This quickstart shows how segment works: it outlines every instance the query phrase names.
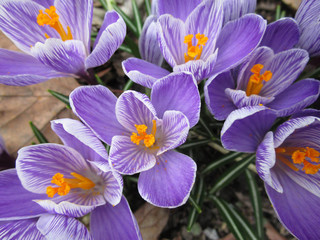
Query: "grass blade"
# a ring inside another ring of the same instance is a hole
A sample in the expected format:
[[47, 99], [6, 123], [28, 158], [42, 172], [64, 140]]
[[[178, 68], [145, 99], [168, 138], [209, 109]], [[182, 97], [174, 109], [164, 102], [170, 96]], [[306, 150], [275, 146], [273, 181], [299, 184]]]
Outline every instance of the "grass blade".
[[31, 120], [29, 123], [32, 130], [35, 136], [39, 142], [40, 143], [48, 143], [48, 140], [46, 138], [41, 132], [33, 123]]
[[48, 90], [48, 91], [51, 95], [55, 97], [59, 100], [66, 104], [66, 107], [70, 109], [71, 109], [69, 99], [69, 97], [65, 95], [58, 92], [52, 90]]

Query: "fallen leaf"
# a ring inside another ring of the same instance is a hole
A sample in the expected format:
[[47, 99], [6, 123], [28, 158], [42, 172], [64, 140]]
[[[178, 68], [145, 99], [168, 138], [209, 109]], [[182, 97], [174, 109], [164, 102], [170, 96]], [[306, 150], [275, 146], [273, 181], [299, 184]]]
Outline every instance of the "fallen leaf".
[[143, 240], [157, 240], [164, 227], [165, 227], [168, 221], [169, 217], [170, 210], [168, 209], [163, 208], [159, 208], [147, 203], [144, 204], [144, 205], [137, 210], [134, 214], [137, 220], [142, 236]]
[[283, 0], [283, 2], [291, 8], [295, 10], [297, 10], [302, 0]]
[[[16, 156], [16, 153], [21, 147], [30, 145], [32, 141], [37, 142], [29, 125], [29, 121], [32, 121], [45, 135], [50, 142], [59, 142], [59, 138], [50, 130], [50, 120], [64, 117], [75, 118], [71, 110], [66, 108], [65, 104], [49, 94], [47, 91], [49, 89], [69, 95], [72, 90], [79, 86], [76, 80], [72, 78], [57, 78], [38, 84], [24, 87], [0, 85], [0, 115], [1, 119], [0, 124], [0, 133], [3, 137], [9, 154]], [[17, 50], [13, 43], [0, 32], [0, 48], [4, 48], [12, 50]]]

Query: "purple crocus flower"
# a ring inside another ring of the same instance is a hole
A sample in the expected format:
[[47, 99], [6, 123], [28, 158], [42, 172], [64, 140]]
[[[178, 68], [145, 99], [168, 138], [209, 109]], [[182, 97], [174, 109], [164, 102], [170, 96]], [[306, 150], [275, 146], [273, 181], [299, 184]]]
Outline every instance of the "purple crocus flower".
[[229, 115], [223, 128], [221, 140], [223, 144], [227, 149], [246, 152], [256, 152], [256, 167], [259, 175], [265, 183], [265, 187], [271, 202], [282, 224], [296, 237], [301, 240], [316, 239], [320, 239], [319, 218], [320, 209], [319, 205], [320, 197], [319, 185], [320, 153], [320, 141], [319, 137], [320, 125], [319, 111], [309, 110], [299, 113], [293, 118], [280, 125], [275, 132], [269, 131], [275, 119], [276, 115], [274, 111], [263, 107], [249, 107], [236, 110]]
[[[107, 152], [103, 145], [90, 129], [78, 121], [70, 119], [52, 120], [52, 128], [65, 145], [53, 144], [42, 144], [25, 147], [19, 150], [17, 161], [17, 174], [12, 169], [9, 175], [0, 175], [4, 184], [0, 186], [2, 193], [0, 197], [0, 221], [19, 220], [41, 217], [46, 213], [63, 215], [67, 217], [80, 217], [91, 212], [91, 233], [95, 239], [141, 239], [137, 224], [126, 201], [122, 196], [122, 179], [120, 175], [112, 170], [109, 165]], [[37, 227], [45, 236], [53, 226], [46, 226], [43, 231]], [[15, 173], [17, 177], [9, 176]]]
[[320, 23], [319, 18], [320, 6], [320, 2], [317, 0], [303, 0], [300, 5], [296, 14], [295, 17], [299, 26], [300, 32], [300, 38], [299, 42], [296, 46], [304, 49], [308, 51], [311, 57], [320, 56]]
[[52, 1], [7, 0], [6, 0], [1, 2], [0, 7], [0, 28], [6, 36], [10, 38], [17, 47], [25, 53], [12, 51], [4, 49], [0, 49], [0, 83], [8, 85], [16, 85], [21, 86], [39, 83], [51, 78], [68, 76], [77, 77], [82, 77], [90, 81], [90, 77], [87, 70], [94, 67], [102, 65], [108, 60], [121, 44], [125, 36], [126, 30], [125, 24], [121, 17], [114, 11], [107, 12], [104, 21], [93, 46], [93, 50], [90, 54], [90, 40], [93, 4], [93, 0], [84, 0], [72, 1], [60, 0]]
[[80, 87], [74, 90], [70, 96], [70, 102], [73, 110], [78, 117], [93, 130], [100, 139], [111, 146], [109, 158], [113, 168], [123, 174], [131, 174], [140, 173], [138, 188], [140, 195], [147, 201], [157, 206], [164, 207], [176, 207], [185, 203], [189, 195], [195, 179], [196, 165], [191, 158], [172, 150], [181, 145], [187, 138], [189, 128], [194, 126], [199, 121], [200, 98], [196, 82], [191, 73], [174, 73], [156, 82], [153, 86], [151, 93], [151, 101], [146, 95], [133, 91], [126, 91], [117, 99], [110, 90], [102, 86]]
[[256, 8], [257, 1], [255, 0], [224, 0], [223, 3], [223, 13], [224, 17], [223, 24], [224, 25], [228, 22], [239, 18], [246, 14], [250, 13], [254, 13]]
[[[165, 59], [171, 66], [174, 72], [188, 71], [192, 73], [198, 82], [208, 77], [216, 75], [233, 67], [238, 64], [257, 47], [262, 37], [266, 27], [266, 22], [260, 16], [253, 14], [247, 14], [236, 20], [230, 21], [223, 26], [224, 17], [223, 12], [224, 7], [222, 1], [203, 0], [189, 1], [180, 0], [170, 1], [164, 1], [158, 0], [158, 39], [162, 53]], [[126, 74], [134, 81], [145, 86], [149, 86], [150, 81], [166, 76], [169, 72], [157, 66], [142, 60], [134, 59], [129, 59], [123, 62], [123, 67]], [[226, 13], [226, 19], [231, 19], [238, 15], [230, 11]], [[226, 6], [231, 4], [228, 1]], [[238, 49], [234, 52], [232, 49]]]
[[278, 52], [279, 48], [274, 52], [271, 48], [263, 46], [256, 49], [245, 62], [235, 72], [228, 71], [208, 80], [205, 87], [205, 94], [207, 106], [216, 119], [223, 120], [234, 110], [247, 106], [253, 106], [262, 105], [268, 107], [277, 111], [278, 116], [287, 116], [299, 111], [308, 106], [318, 98], [320, 91], [320, 82], [314, 79], [306, 79], [293, 83], [303, 70], [309, 59], [307, 51], [300, 49], [293, 49]]

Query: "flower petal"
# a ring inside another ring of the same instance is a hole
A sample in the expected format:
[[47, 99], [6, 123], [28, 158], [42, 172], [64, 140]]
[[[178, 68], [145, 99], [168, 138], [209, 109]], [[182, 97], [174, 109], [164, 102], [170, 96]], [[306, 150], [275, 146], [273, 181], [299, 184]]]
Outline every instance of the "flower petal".
[[[108, 163], [108, 156], [107, 152], [105, 148], [101, 142], [94, 134], [91, 130], [79, 121], [71, 119], [60, 119], [51, 121], [51, 127], [53, 131], [57, 134], [65, 145], [70, 147], [76, 150], [86, 159], [91, 161], [95, 161], [103, 163], [104, 162]], [[104, 169], [104, 171], [112, 169], [109, 165], [108, 169]]]
[[102, 174], [103, 179], [104, 189], [103, 195], [106, 201], [112, 205], [116, 205], [121, 201], [123, 186], [123, 181], [121, 175], [113, 171], [110, 171]]
[[143, 171], [147, 170], [153, 167], [156, 163], [155, 156], [151, 153], [148, 152], [145, 146], [139, 146], [132, 142], [129, 137], [125, 136], [116, 136], [112, 138], [112, 143], [109, 154], [112, 166], [115, 170], [122, 174], [126, 174], [131, 175]]
[[304, 49], [308, 51], [311, 57], [318, 56], [320, 55], [320, 27], [319, 20], [320, 2], [316, 0], [307, 0], [309, 1], [303, 0], [295, 16], [295, 20], [296, 19], [299, 26], [300, 32], [300, 37], [299, 42], [297, 46]]
[[31, 56], [26, 54], [8, 50], [0, 49], [0, 82], [1, 84], [17, 86], [22, 86], [34, 84], [42, 82], [47, 80], [51, 78], [67, 76], [66, 74], [55, 71], [51, 68], [46, 66], [40, 62], [35, 58]]
[[90, 223], [90, 227], [92, 235], [95, 240], [116, 239], [142, 240], [138, 225], [136, 220], [130, 209], [125, 197], [122, 197], [121, 201], [118, 205], [114, 206], [107, 204], [96, 208], [91, 214]]
[[150, 129], [152, 126], [152, 120], [156, 119], [156, 111], [153, 106], [151, 102], [147, 96], [141, 93], [133, 91], [125, 91], [118, 99], [116, 106], [116, 115], [118, 122], [130, 132], [137, 132], [135, 125], [139, 125], [144, 124]]
[[37, 204], [31, 200], [41, 198], [46, 198], [46, 195], [36, 194], [32, 193], [28, 191], [22, 186], [15, 169], [9, 169], [0, 172], [0, 189], [1, 193], [0, 198], [0, 220], [15, 220], [34, 217], [41, 216], [39, 215], [43, 214], [47, 212]]
[[43, 64], [59, 72], [78, 75], [84, 74], [84, 60], [86, 56], [86, 51], [84, 45], [81, 41], [77, 40], [73, 40], [63, 41], [59, 39], [49, 38], [44, 43], [38, 42], [31, 50], [31, 54], [36, 58]]
[[19, 240], [29, 239], [40, 240], [46, 240], [46, 239], [37, 228], [36, 225], [38, 218], [33, 218], [31, 219], [20, 220], [14, 221], [4, 222], [0, 222], [0, 238], [4, 240], [8, 240], [12, 239]]
[[239, 18], [248, 13], [254, 13], [256, 8], [257, 1], [255, 0], [227, 0], [223, 1], [223, 7], [224, 23], [222, 24], [226, 24], [229, 21], [231, 21]]
[[200, 4], [202, 0], [194, 0], [190, 1], [186, 4], [185, 0], [174, 0], [169, 2], [165, 1], [158, 1], [158, 14], [160, 15], [169, 14], [176, 18], [180, 18], [183, 21], [185, 21], [189, 14]]
[[236, 110], [231, 113], [226, 120], [222, 129], [221, 134], [221, 141], [223, 145], [226, 149], [234, 151], [247, 152], [255, 152], [258, 146], [262, 141], [265, 135], [271, 128], [276, 118], [275, 112], [262, 106], [257, 106], [253, 107], [247, 107]]
[[266, 105], [270, 108], [276, 110], [279, 117], [291, 115], [303, 109], [311, 104], [316, 101], [320, 93], [320, 83], [318, 80], [310, 79], [306, 79], [298, 82], [294, 84], [289, 87], [284, 91], [276, 96], [274, 101]]
[[39, 231], [48, 239], [74, 239], [89, 240], [93, 240], [86, 226], [79, 221], [73, 218], [65, 216], [57, 215], [51, 215], [47, 214], [40, 217], [36, 225]]
[[102, 140], [111, 146], [111, 140], [113, 136], [117, 135], [121, 135], [125, 130], [119, 123], [116, 118], [115, 111], [115, 107], [117, 99], [115, 95], [107, 88], [102, 86], [85, 86], [76, 88], [70, 95], [70, 103], [71, 107], [74, 112], [88, 127], [92, 129], [95, 134]]
[[320, 110], [314, 109], [305, 109], [301, 111], [299, 111], [299, 112], [292, 115], [291, 118], [296, 118], [309, 116], [313, 116], [319, 118], [320, 118]]
[[119, 48], [123, 41], [125, 37], [126, 33], [126, 26], [123, 20], [116, 11], [110, 11], [105, 14], [105, 18], [94, 44], [94, 48], [91, 54], [87, 58], [85, 63], [86, 69], [96, 67], [101, 65], [108, 61], [115, 51]]
[[[227, 70], [237, 65], [249, 54], [257, 47], [260, 42], [265, 30], [266, 26], [266, 22], [263, 18], [258, 15], [254, 14], [248, 14], [236, 20], [228, 22], [223, 28], [218, 38], [216, 48], [220, 50], [218, 50], [218, 56], [216, 64], [214, 73], [217, 74]], [[234, 49], [238, 49], [238, 51], [234, 51]]]
[[173, 110], [182, 112], [188, 119], [190, 123], [190, 128], [197, 124], [199, 120], [200, 110], [200, 97], [198, 87], [196, 82], [192, 74], [185, 72], [180, 73], [173, 73], [167, 76], [156, 82], [153, 86], [151, 93], [151, 101], [153, 105], [157, 112], [158, 117], [162, 118], [165, 111], [169, 110]]
[[159, 79], [166, 76], [170, 74], [170, 72], [165, 69], [141, 59], [135, 58], [129, 58], [122, 62], [123, 72], [133, 81], [136, 83], [148, 88], [152, 88], [154, 83]]
[[299, 28], [296, 21], [294, 19], [290, 18], [282, 18], [272, 23], [268, 24], [266, 31], [262, 40], [260, 44], [260, 46], [265, 46], [269, 47], [276, 53], [286, 50], [288, 50], [292, 48], [298, 43], [300, 35], [299, 32]]
[[174, 208], [183, 205], [187, 200], [195, 180], [197, 166], [191, 158], [183, 154], [173, 151], [169, 151], [157, 157], [157, 164], [152, 169], [140, 173], [138, 184], [138, 190], [143, 199], [156, 206], [163, 207]]
[[151, 16], [148, 16], [144, 23], [143, 27], [142, 32], [139, 39], [139, 48], [140, 54], [142, 59], [154, 64], [160, 67], [163, 61], [163, 57], [159, 46], [157, 35], [157, 16], [153, 15], [149, 15]]
[[226, 119], [229, 114], [234, 110], [238, 108], [232, 103], [225, 93], [225, 90], [229, 88], [234, 89], [235, 87], [235, 82], [232, 76], [230, 71], [227, 71], [213, 78], [209, 78], [205, 85], [204, 90], [206, 104], [209, 110], [214, 116], [214, 118], [218, 120], [222, 120]]
[[91, 0], [63, 1], [65, 0], [55, 0], [55, 5], [57, 12], [60, 17], [59, 19], [63, 27], [69, 26], [73, 37], [73, 39], [82, 41], [86, 49], [87, 55], [90, 50], [90, 41], [91, 27], [93, 8], [93, 1]]

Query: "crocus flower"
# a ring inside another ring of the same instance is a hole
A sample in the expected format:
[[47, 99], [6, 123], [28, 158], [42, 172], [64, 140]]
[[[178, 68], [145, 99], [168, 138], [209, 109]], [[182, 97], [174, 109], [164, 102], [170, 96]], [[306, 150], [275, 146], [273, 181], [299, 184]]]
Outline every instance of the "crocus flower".
[[90, 40], [93, 4], [92, 0], [69, 1], [63, 0], [50, 1], [7, 0], [0, 3], [0, 28], [6, 36], [10, 38], [17, 47], [25, 53], [12, 51], [4, 49], [0, 49], [0, 63], [2, 67], [0, 70], [0, 83], [8, 85], [16, 85], [20, 86], [34, 84], [56, 77], [72, 76], [73, 77], [81, 77], [90, 81], [88, 69], [104, 64], [111, 56], [121, 44], [125, 36], [126, 28], [125, 24], [121, 17], [114, 11], [107, 12], [104, 21], [93, 46], [93, 50], [90, 54]]
[[223, 25], [230, 21], [237, 19], [241, 17], [246, 14], [250, 13], [254, 13], [256, 8], [257, 0], [224, 0], [223, 3], [223, 12], [224, 18]]
[[221, 139], [223, 144], [227, 149], [248, 152], [256, 152], [256, 167], [259, 175], [265, 183], [265, 187], [271, 202], [282, 224], [296, 237], [301, 240], [320, 239], [319, 220], [320, 209], [319, 204], [320, 198], [319, 183], [320, 139], [319, 141], [320, 122], [319, 113], [314, 110], [303, 111], [279, 126], [274, 132], [268, 131], [271, 127], [276, 115], [274, 111], [263, 107], [248, 107], [234, 111], [230, 114], [223, 129]]
[[[174, 72], [188, 71], [192, 73], [198, 82], [204, 79], [218, 74], [229, 69], [238, 64], [249, 54], [255, 49], [261, 40], [266, 27], [266, 22], [260, 16], [253, 14], [247, 14], [236, 20], [230, 21], [223, 26], [224, 17], [223, 12], [224, 7], [222, 1], [217, 1], [207, 0], [203, 1], [197, 0], [184, 1], [180, 0], [170, 1], [164, 1], [158, 0], [158, 38], [161, 50], [165, 60], [170, 64]], [[123, 67], [126, 74], [134, 81], [144, 85], [143, 82], [147, 82], [167, 75], [168, 71], [142, 60], [134, 59], [123, 61]], [[234, 14], [230, 12], [225, 13], [228, 19], [232, 19]]]
[[308, 51], [311, 57], [320, 56], [320, 25], [319, 21], [320, 3], [318, 0], [303, 0], [300, 5], [296, 14], [295, 17], [299, 26], [300, 32], [300, 38], [299, 42], [296, 46], [304, 49]]
[[258, 47], [250, 56], [235, 72], [228, 71], [208, 80], [205, 87], [205, 94], [207, 106], [216, 119], [223, 120], [234, 110], [247, 106], [252, 106], [263, 105], [277, 111], [278, 116], [287, 116], [299, 111], [308, 106], [318, 98], [320, 91], [320, 81], [313, 79], [306, 79], [293, 83], [303, 70], [309, 59], [307, 51], [300, 49], [292, 49], [275, 53], [268, 47]]
[[176, 207], [185, 203], [189, 195], [195, 179], [196, 165], [191, 158], [183, 154], [173, 151], [185, 141], [190, 127], [194, 126], [199, 121], [200, 97], [195, 80], [190, 73], [176, 73], [168, 76], [156, 82], [151, 90], [151, 101], [146, 95], [133, 91], [126, 91], [117, 99], [110, 90], [102, 86], [80, 87], [74, 90], [70, 96], [70, 102], [73, 110], [78, 117], [95, 132], [100, 139], [111, 146], [109, 158], [113, 168], [123, 174], [132, 174], [139, 173], [138, 188], [140, 195], [147, 201], [157, 206], [164, 207]]
[[[3, 178], [1, 182], [7, 183], [0, 186], [2, 193], [0, 199], [0, 220], [6, 221], [11, 220], [20, 220], [39, 217], [46, 213], [63, 215], [69, 217], [80, 217], [91, 212], [91, 234], [97, 239], [141, 239], [136, 222], [126, 201], [122, 196], [122, 179], [120, 175], [112, 170], [109, 165], [107, 152], [100, 140], [88, 128], [78, 121], [69, 119], [61, 119], [52, 122], [52, 128], [65, 145], [53, 144], [42, 144], [25, 147], [19, 150], [17, 161], [17, 173], [15, 178], [0, 174]], [[50, 233], [45, 229], [52, 228], [48, 225], [41, 233], [45, 235]]]

